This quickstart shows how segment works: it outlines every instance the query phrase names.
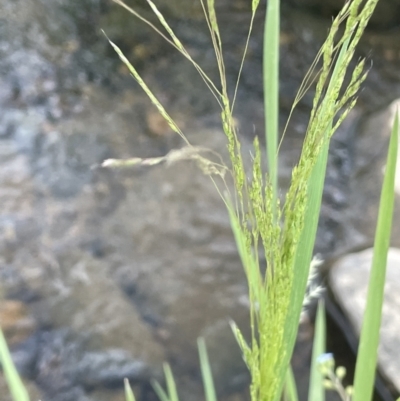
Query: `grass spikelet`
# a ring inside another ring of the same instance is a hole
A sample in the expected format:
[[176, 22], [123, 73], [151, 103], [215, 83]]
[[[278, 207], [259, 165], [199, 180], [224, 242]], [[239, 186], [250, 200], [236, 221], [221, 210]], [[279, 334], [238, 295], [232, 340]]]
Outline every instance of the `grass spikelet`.
[[151, 0], [147, 0], [148, 3], [159, 20], [162, 25], [166, 30], [172, 39], [178, 50], [183, 53], [187, 53], [184, 47], [181, 42], [177, 37], [165, 19], [156, 6]]
[[165, 120], [173, 131], [177, 133], [185, 142], [188, 146], [190, 144], [185, 136], [173, 120], [169, 115], [161, 103], [143, 80], [140, 75], [137, 71], [125, 56], [118, 46], [109, 39], [107, 38], [109, 42], [116, 52], [122, 61], [129, 70], [134, 78], [138, 83], [150, 99]]

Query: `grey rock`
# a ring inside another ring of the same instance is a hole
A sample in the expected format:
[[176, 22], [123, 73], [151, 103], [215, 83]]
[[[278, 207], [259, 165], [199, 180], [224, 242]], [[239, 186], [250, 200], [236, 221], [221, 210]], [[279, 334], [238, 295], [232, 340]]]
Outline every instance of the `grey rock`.
[[[400, 0], [380, 0], [372, 17], [371, 21], [371, 25], [375, 28], [385, 29], [397, 27], [398, 25], [400, 14]], [[311, 9], [315, 12], [319, 12], [322, 16], [329, 17], [338, 13], [345, 2], [345, 0], [286, 0], [286, 1], [301, 7], [305, 7]]]
[[42, 388], [47, 399], [56, 401], [85, 400], [92, 400], [87, 396], [87, 392], [94, 388], [120, 387], [125, 377], [134, 383], [149, 380], [149, 372], [147, 366], [139, 361], [134, 361], [132, 357], [128, 352], [121, 349], [116, 349], [98, 353], [85, 351], [85, 342], [82, 337], [79, 342], [70, 330], [55, 330], [40, 333], [39, 351], [34, 373], [35, 380]]
[[132, 357], [128, 352], [121, 349], [116, 349], [100, 353], [88, 353], [78, 365], [77, 369], [79, 377], [79, 383], [89, 388], [105, 386], [116, 387], [120, 387], [125, 378], [134, 382], [142, 382], [149, 381], [154, 374], [144, 362], [140, 360], [134, 361]]
[[[399, 359], [395, 356], [399, 354], [400, 346], [399, 328], [400, 320], [400, 249], [396, 248], [390, 248], [388, 256], [385, 290], [378, 361], [381, 371], [386, 377], [391, 382], [395, 385], [398, 391], [400, 391], [400, 364]], [[337, 299], [349, 318], [355, 330], [360, 333], [365, 305], [370, 270], [373, 254], [373, 249], [367, 249], [364, 251], [348, 255], [343, 257], [334, 264], [330, 272], [330, 283]]]
[[[395, 113], [398, 106], [398, 100], [387, 106], [362, 118], [354, 139], [354, 146], [353, 171], [349, 179], [348, 190], [348, 205], [343, 211], [343, 219], [347, 222], [343, 237], [344, 248], [361, 247], [372, 247], [375, 231], [384, 169], [386, 162], [388, 144]], [[400, 248], [400, 210], [398, 182], [400, 174], [397, 174], [396, 197], [392, 230], [392, 246]]]

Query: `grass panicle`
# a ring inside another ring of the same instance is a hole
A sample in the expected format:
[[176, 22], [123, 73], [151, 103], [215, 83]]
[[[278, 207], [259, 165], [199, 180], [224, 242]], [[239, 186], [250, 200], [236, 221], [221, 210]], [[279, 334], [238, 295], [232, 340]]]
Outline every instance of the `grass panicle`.
[[[279, 0], [268, 1], [264, 42], [264, 81], [267, 149], [269, 169], [266, 176], [258, 140], [254, 141], [254, 153], [251, 178], [247, 177], [241, 150], [241, 146], [232, 113], [237, 89], [236, 86], [232, 103], [228, 95], [221, 41], [214, 1], [208, 0], [202, 3], [215, 52], [220, 76], [218, 99], [221, 109], [222, 127], [226, 137], [235, 191], [233, 197], [225, 199], [239, 253], [249, 285], [250, 308], [251, 342], [247, 345], [235, 326], [235, 331], [252, 376], [251, 392], [253, 401], [276, 401], [280, 397], [293, 348], [310, 266], [317, 225], [330, 138], [354, 105], [357, 93], [366, 76], [364, 60], [360, 60], [350, 72], [350, 67], [356, 46], [378, 0], [368, 0], [362, 5], [358, 0], [346, 2], [343, 9], [334, 19], [326, 40], [317, 56], [313, 69], [321, 63], [316, 85], [314, 102], [300, 158], [292, 173], [292, 179], [282, 207], [279, 203], [277, 193], [278, 141], [279, 41]], [[171, 36], [175, 45], [181, 53], [185, 52], [164, 20], [157, 16], [161, 23]], [[296, 102], [311, 85], [311, 72], [300, 89]], [[260, 241], [265, 249], [266, 266], [261, 266], [258, 254]], [[258, 1], [252, 1], [253, 16], [258, 5]], [[344, 86], [350, 73], [350, 84]]]

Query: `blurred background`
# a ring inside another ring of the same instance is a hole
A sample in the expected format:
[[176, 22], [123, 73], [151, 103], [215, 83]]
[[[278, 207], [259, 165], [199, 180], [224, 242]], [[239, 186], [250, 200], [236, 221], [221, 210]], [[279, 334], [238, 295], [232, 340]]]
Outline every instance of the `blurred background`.
[[[0, 13], [0, 323], [33, 401], [123, 401], [122, 380], [129, 377], [139, 401], [155, 401], [149, 380], [162, 378], [162, 362], [169, 361], [175, 373], [182, 401], [199, 401], [203, 399], [196, 344], [199, 335], [206, 339], [219, 398], [224, 401], [246, 401], [249, 378], [228, 323], [232, 318], [244, 331], [248, 325], [248, 302], [245, 278], [237, 254], [225, 208], [211, 181], [192, 163], [121, 170], [107, 170], [98, 166], [106, 158], [158, 157], [184, 144], [169, 128], [114, 53], [101, 29], [121, 48], [193, 144], [206, 146], [226, 157], [226, 144], [219, 120], [218, 106], [193, 67], [158, 35], [119, 6], [107, 0], [1, 0]], [[356, 57], [366, 57], [370, 72], [355, 109], [339, 130], [332, 142], [315, 253], [325, 260], [320, 279], [328, 285], [326, 296], [329, 315], [329, 351], [334, 352], [338, 363], [347, 366], [351, 383], [357, 327], [357, 302], [351, 298], [362, 283], [345, 269], [336, 268], [347, 254], [354, 254], [353, 266], [364, 266], [357, 258], [358, 253], [372, 245], [382, 175], [394, 102], [400, 95], [400, 0], [381, 0]], [[298, 88], [327, 33], [331, 20], [344, 2], [337, 0], [282, 0], [280, 114], [283, 128]], [[246, 155], [256, 134], [263, 140], [262, 61], [263, 3], [255, 24], [243, 73], [236, 108], [237, 121]], [[192, 56], [215, 81], [218, 77], [214, 54], [199, 2], [195, 0], [158, 1], [158, 5]], [[228, 82], [234, 87], [248, 29], [250, 0], [221, 0], [216, 2], [226, 59]], [[400, 390], [400, 383], [399, 344], [400, 274], [394, 273], [388, 306], [392, 314], [383, 331], [383, 355], [390, 353], [390, 361], [382, 359], [376, 399], [390, 401]], [[281, 150], [280, 175], [282, 195], [288, 187], [291, 169], [298, 158], [314, 95], [311, 89], [300, 103], [292, 119]], [[293, 361], [301, 400], [306, 400], [313, 329], [313, 307], [301, 325]], [[156, 23], [145, 0], [126, 2]], [[400, 246], [400, 215], [397, 201], [392, 246]], [[0, 401], [10, 401], [3, 378], [0, 374]], [[353, 286], [348, 292], [341, 292], [342, 285], [329, 285], [343, 278]], [[393, 271], [400, 271], [400, 260], [395, 259]]]

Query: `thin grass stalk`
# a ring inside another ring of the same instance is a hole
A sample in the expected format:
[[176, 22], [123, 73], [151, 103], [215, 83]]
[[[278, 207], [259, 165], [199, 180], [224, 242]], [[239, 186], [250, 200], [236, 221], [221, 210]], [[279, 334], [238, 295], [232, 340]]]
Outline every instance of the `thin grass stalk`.
[[168, 397], [170, 401], [179, 401], [176, 385], [172, 371], [169, 364], [165, 363], [164, 364], [164, 371], [166, 382], [168, 393]]
[[14, 401], [29, 401], [30, 399], [27, 391], [21, 379], [15, 366], [8, 348], [5, 338], [1, 329], [0, 330], [0, 361], [7, 384], [8, 387]]
[[125, 400], [128, 401], [136, 401], [135, 398], [134, 394], [129, 383], [128, 379], [125, 378], [124, 380], [124, 384]]
[[168, 395], [162, 387], [156, 380], [152, 381], [152, 386], [160, 401], [170, 401]]
[[212, 81], [199, 65], [195, 62], [179, 40], [174, 33], [171, 27], [167, 23], [158, 10], [154, 3], [150, 3], [153, 5], [151, 7], [157, 11], [156, 14], [157, 17], [161, 16], [162, 17], [160, 21], [163, 25], [164, 23], [168, 26], [165, 27], [167, 31], [171, 36], [172, 40], [171, 40], [154, 25], [150, 21], [143, 17], [137, 12], [120, 0], [111, 0], [114, 2], [124, 8], [132, 14], [137, 18], [146, 24], [164, 39], [168, 43], [181, 53], [181, 54], [191, 62], [196, 69], [208, 88], [215, 98], [220, 106], [222, 107], [220, 100], [221, 94], [220, 92]]
[[264, 35], [263, 62], [264, 96], [266, 143], [268, 159], [269, 174], [273, 192], [273, 199], [277, 199], [278, 173], [278, 156], [277, 152], [278, 148], [279, 112], [279, 46], [280, 24], [280, 0], [268, 0], [267, 7]]
[[325, 401], [325, 390], [323, 383], [324, 378], [318, 363], [318, 357], [325, 353], [326, 345], [326, 321], [324, 305], [323, 301], [319, 301], [316, 319], [311, 363], [308, 401]]
[[291, 366], [289, 366], [289, 368], [287, 372], [283, 400], [286, 401], [297, 401], [299, 400], [297, 390], [294, 374]]
[[206, 401], [217, 401], [216, 393], [212, 374], [206, 347], [205, 342], [203, 338], [198, 338], [198, 347], [200, 363], [201, 370], [204, 390], [205, 392], [205, 397]]

